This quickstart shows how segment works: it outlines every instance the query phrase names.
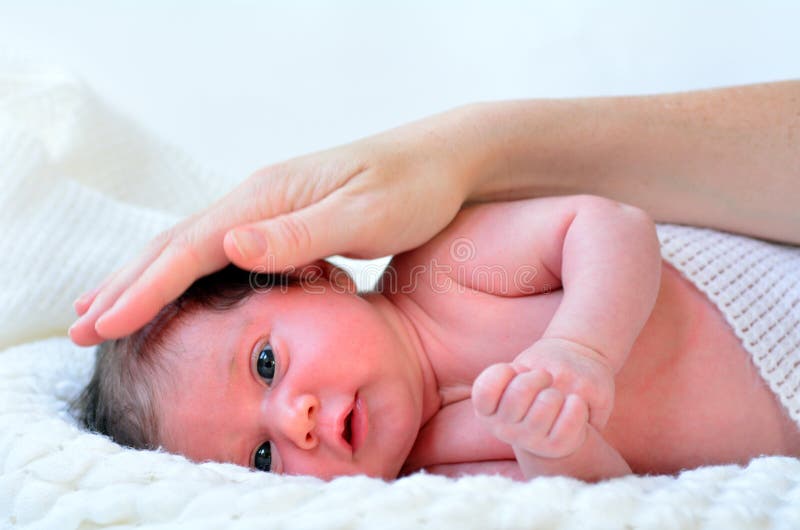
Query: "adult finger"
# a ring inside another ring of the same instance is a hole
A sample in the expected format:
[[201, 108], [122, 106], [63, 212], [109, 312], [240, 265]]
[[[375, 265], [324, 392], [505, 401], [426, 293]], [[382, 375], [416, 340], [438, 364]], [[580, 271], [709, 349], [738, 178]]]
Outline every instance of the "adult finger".
[[224, 267], [228, 262], [219, 243], [222, 236], [217, 232], [205, 233], [202, 223], [193, 225], [191, 229], [173, 240], [148, 267], [135, 276], [121, 295], [98, 317], [94, 326], [97, 333], [107, 339], [125, 336], [140, 328], [155, 316], [161, 308], [178, 297], [197, 279]]
[[81, 316], [70, 328], [68, 332], [71, 339], [77, 344], [84, 346], [90, 346], [101, 342], [106, 339], [95, 331], [95, 322], [107, 309], [113, 305], [131, 283], [145, 270], [150, 266], [161, 253], [172, 237], [170, 232], [164, 232], [148, 244], [146, 248], [138, 258], [110, 275], [95, 289], [91, 293], [91, 300]]
[[358, 212], [352, 219], [352, 208], [340, 200], [338, 196], [332, 195], [321, 201], [301, 209], [265, 220], [237, 227], [229, 231], [224, 238], [224, 250], [229, 260], [241, 268], [252, 270], [263, 270], [267, 272], [289, 272], [297, 267], [331, 255], [354, 250], [357, 245], [357, 238], [363, 236], [360, 226], [364, 224], [364, 212]]

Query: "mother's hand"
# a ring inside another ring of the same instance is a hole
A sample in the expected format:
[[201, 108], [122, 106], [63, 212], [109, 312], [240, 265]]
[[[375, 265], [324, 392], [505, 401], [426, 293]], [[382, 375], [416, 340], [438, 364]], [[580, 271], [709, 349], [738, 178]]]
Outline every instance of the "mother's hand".
[[296, 272], [298, 268], [335, 253], [358, 258], [373, 258], [405, 251], [425, 243], [452, 220], [469, 193], [470, 181], [479, 162], [471, 138], [475, 132], [462, 111], [457, 109], [343, 146], [301, 157], [261, 169], [216, 203], [156, 237], [139, 256], [107, 278], [100, 286], [79, 298], [74, 305], [80, 318], [70, 329], [70, 336], [76, 344], [89, 345], [130, 334], [152, 319], [163, 306], [175, 299], [197, 279], [232, 263], [242, 268], [271, 272]]

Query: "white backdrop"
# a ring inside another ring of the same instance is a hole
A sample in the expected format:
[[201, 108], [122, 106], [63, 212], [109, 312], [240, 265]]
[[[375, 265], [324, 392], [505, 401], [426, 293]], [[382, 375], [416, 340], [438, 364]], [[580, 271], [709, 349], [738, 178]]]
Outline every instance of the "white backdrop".
[[799, 77], [800, 2], [796, 0], [544, 1], [428, 2], [332, 1], [328, 2], [186, 1], [0, 1], [0, 51], [65, 66], [79, 73], [101, 96], [220, 175], [236, 181], [262, 165], [308, 151], [342, 143], [465, 102], [490, 99], [659, 92]]

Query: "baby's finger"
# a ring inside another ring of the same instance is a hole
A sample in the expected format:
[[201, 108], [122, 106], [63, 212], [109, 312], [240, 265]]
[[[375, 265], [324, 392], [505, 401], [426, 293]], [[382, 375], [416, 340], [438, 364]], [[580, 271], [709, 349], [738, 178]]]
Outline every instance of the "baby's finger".
[[485, 369], [475, 380], [472, 387], [472, 399], [475, 410], [479, 415], [488, 416], [494, 414], [497, 408], [504, 391], [509, 383], [518, 373], [506, 363], [501, 363], [492, 365]]
[[547, 371], [536, 369], [519, 374], [511, 380], [503, 393], [495, 415], [499, 420], [509, 423], [517, 423], [524, 418], [539, 393], [552, 384], [552, 378]]
[[606, 425], [611, 415], [613, 408], [614, 389], [612, 388], [610, 392], [607, 393], [611, 398], [604, 401], [598, 400], [598, 403], [593, 403], [589, 408], [589, 423], [597, 429], [602, 430]]
[[585, 439], [587, 431], [589, 413], [587, 404], [582, 398], [574, 394], [569, 394], [566, 399], [560, 413], [548, 435], [548, 439], [550, 440], [554, 447], [563, 452], [569, 453], [578, 449]]
[[[548, 387], [540, 392], [521, 423], [525, 424], [525, 431], [531, 440], [544, 439], [551, 430], [555, 421], [558, 416], [564, 402], [564, 396], [560, 391], [552, 387]], [[549, 456], [546, 453], [539, 456]], [[531, 448], [534, 453], [536, 448]]]

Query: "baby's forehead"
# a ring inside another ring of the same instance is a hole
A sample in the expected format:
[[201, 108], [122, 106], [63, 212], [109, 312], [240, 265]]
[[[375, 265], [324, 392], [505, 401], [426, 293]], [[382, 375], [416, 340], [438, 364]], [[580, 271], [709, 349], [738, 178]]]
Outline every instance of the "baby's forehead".
[[201, 334], [214, 329], [219, 334], [226, 334], [233, 329], [241, 330], [254, 323], [269, 327], [277, 321], [291, 321], [305, 325], [312, 325], [320, 319], [321, 315], [333, 316], [338, 320], [350, 310], [355, 308], [348, 303], [342, 303], [341, 297], [329, 289], [307, 287], [299, 284], [275, 286], [268, 289], [255, 289], [244, 298], [231, 304], [197, 304], [186, 308], [180, 315], [180, 328], [185, 332]]
[[174, 332], [179, 335], [185, 334], [218, 336], [227, 335], [232, 331], [240, 330], [256, 320], [260, 322], [267, 322], [273, 314], [275, 309], [280, 306], [280, 297], [287, 295], [289, 293], [266, 293], [254, 292], [245, 298], [234, 303], [214, 304], [206, 303], [189, 305], [179, 311], [176, 320]]

